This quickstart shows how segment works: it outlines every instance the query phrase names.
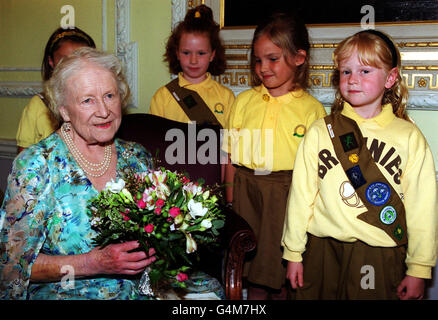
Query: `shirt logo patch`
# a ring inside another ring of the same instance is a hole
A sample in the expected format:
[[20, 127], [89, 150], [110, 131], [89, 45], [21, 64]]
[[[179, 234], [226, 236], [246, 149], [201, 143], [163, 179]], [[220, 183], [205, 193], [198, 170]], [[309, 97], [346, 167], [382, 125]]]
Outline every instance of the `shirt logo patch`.
[[304, 137], [304, 136], [306, 132], [306, 127], [303, 125], [301, 124], [295, 127], [293, 136], [296, 136], [301, 138]]
[[346, 171], [347, 176], [355, 190], [356, 189], [357, 189], [363, 185], [367, 183], [366, 182], [365, 178], [364, 178], [360, 168], [359, 165], [357, 165], [347, 170]]
[[365, 194], [368, 201], [372, 204], [378, 206], [385, 204], [388, 200], [390, 196], [391, 192], [390, 188], [387, 184], [380, 182], [376, 182], [371, 184], [367, 187]]
[[344, 152], [347, 152], [357, 148], [358, 146], [358, 145], [353, 132], [352, 132], [339, 136], [342, 146], [344, 150]]
[[223, 114], [224, 112], [224, 105], [220, 103], [217, 103], [214, 107], [214, 112], [219, 114]]

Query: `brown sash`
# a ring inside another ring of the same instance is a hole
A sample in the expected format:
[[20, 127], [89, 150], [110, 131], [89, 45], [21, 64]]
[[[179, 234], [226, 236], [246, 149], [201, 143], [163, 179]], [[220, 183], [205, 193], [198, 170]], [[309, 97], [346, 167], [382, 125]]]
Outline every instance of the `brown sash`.
[[199, 95], [198, 93], [192, 90], [179, 86], [179, 79], [177, 78], [167, 84], [166, 87], [184, 111], [191, 121], [195, 121], [199, 124], [204, 124], [206, 123], [220, 126], [222, 128], [220, 123], [207, 105]]
[[398, 194], [384, 176], [378, 167], [366, 145], [365, 141], [359, 128], [355, 121], [341, 114], [331, 115], [325, 117], [326, 125], [334, 147], [337, 157], [352, 185], [368, 211], [359, 215], [358, 218], [370, 224], [383, 230], [399, 245], [407, 244], [406, 223], [405, 208]]

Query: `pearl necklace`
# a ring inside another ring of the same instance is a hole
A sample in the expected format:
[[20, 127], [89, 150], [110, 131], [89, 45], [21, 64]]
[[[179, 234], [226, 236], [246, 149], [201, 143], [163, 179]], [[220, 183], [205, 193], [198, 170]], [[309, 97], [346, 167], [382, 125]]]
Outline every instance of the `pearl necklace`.
[[112, 145], [107, 145], [104, 150], [104, 158], [102, 162], [98, 163], [93, 163], [86, 159], [76, 146], [73, 141], [69, 133], [70, 129], [70, 124], [64, 123], [61, 127], [61, 133], [64, 140], [68, 148], [79, 165], [84, 171], [88, 176], [95, 177], [100, 177], [104, 175], [107, 171], [111, 162], [112, 156]]

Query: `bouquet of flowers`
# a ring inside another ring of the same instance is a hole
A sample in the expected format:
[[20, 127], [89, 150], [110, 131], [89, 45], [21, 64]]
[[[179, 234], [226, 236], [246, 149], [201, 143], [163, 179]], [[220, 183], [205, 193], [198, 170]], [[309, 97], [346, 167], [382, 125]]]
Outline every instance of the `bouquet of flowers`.
[[223, 227], [225, 217], [218, 206], [218, 199], [213, 189], [204, 187], [202, 181], [192, 182], [183, 174], [161, 168], [144, 172], [129, 172], [125, 180], [111, 181], [99, 195], [91, 200], [88, 207], [92, 226], [99, 233], [94, 240], [95, 244], [103, 247], [111, 243], [119, 243], [123, 241], [138, 240], [143, 251], [148, 252], [150, 248], [155, 248], [157, 259], [147, 270], [143, 275], [142, 282], [145, 274], [153, 287], [157, 285], [159, 281], [180, 287], [185, 287], [184, 281], [188, 278], [187, 274], [198, 258], [197, 254], [199, 246], [210, 245], [217, 245], [219, 234], [218, 230]]

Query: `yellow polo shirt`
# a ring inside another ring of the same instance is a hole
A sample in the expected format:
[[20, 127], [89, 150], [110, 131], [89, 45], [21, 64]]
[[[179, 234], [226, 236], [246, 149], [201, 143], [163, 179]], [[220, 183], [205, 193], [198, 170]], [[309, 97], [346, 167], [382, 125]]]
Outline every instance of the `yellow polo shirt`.
[[[371, 246], [382, 247], [393, 247], [397, 245], [386, 232], [357, 218], [366, 208], [352, 187], [346, 174], [336, 155], [325, 121], [321, 119], [314, 122], [299, 147], [296, 158], [294, 173], [285, 221], [282, 243], [284, 247], [283, 258], [290, 261], [300, 262], [307, 243], [307, 232], [318, 237], [331, 237], [344, 242], [362, 241]], [[421, 278], [431, 278], [431, 267], [436, 265], [437, 253], [437, 231], [438, 219], [437, 188], [433, 156], [425, 138], [415, 124], [399, 118], [394, 115], [390, 104], [384, 106], [381, 113], [370, 119], [360, 117], [349, 104], [345, 102], [342, 114], [356, 121], [364, 137], [378, 167], [386, 179], [401, 198], [405, 207], [408, 242], [406, 262], [408, 269], [406, 274]]]
[[278, 97], [271, 96], [266, 88], [262, 85], [245, 91], [238, 95], [231, 110], [228, 129], [225, 133], [222, 148], [225, 152], [230, 153], [232, 162], [241, 166], [266, 171], [292, 170], [294, 167], [295, 155], [298, 147], [310, 125], [317, 119], [324, 117], [326, 113], [321, 103], [308, 93], [303, 90], [297, 90]]
[[51, 112], [41, 99], [39, 95], [35, 95], [30, 101], [28, 105], [24, 108], [18, 127], [16, 138], [18, 146], [26, 148], [34, 144], [47, 137], [57, 129], [58, 123], [53, 117]]
[[[207, 73], [207, 77], [203, 82], [196, 84], [191, 83], [184, 78], [181, 72], [178, 76], [180, 86], [197, 92], [213, 113], [221, 125], [225, 128], [230, 111], [230, 109], [235, 99], [234, 94], [230, 89], [220, 84], [211, 77], [210, 73]], [[182, 122], [190, 122], [190, 120], [186, 114], [167, 88], [164, 86], [157, 90], [152, 98], [149, 113], [155, 115], [163, 117], [172, 120]]]

